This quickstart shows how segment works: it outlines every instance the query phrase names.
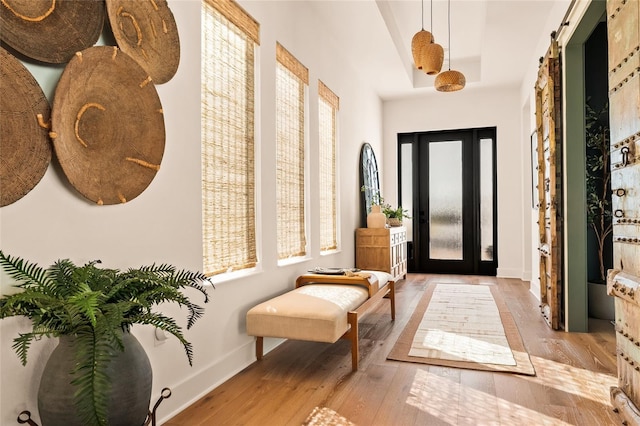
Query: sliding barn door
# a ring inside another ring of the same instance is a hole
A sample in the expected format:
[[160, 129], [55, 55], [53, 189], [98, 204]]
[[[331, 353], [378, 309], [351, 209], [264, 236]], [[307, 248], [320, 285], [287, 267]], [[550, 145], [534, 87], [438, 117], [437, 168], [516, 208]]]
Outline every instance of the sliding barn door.
[[559, 329], [563, 323], [562, 294], [563, 290], [562, 269], [562, 166], [560, 62], [557, 42], [552, 39], [552, 43], [541, 63], [535, 88], [536, 106], [536, 131], [537, 135], [538, 201], [539, 215], [538, 219], [539, 233], [538, 249], [540, 262], [539, 267], [541, 313], [551, 329]]
[[610, 107], [612, 191], [614, 267], [609, 272], [607, 281], [608, 293], [615, 297], [615, 317], [618, 375], [618, 386], [611, 389], [611, 400], [614, 407], [628, 424], [640, 425], [640, 131], [640, 9], [638, 0], [608, 0], [607, 5], [607, 17], [609, 52], [609, 99]]

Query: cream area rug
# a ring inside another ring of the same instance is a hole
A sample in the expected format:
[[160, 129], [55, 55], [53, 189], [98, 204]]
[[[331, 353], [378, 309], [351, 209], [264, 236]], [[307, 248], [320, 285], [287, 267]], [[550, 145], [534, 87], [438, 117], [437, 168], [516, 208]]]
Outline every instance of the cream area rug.
[[395, 360], [481, 370], [508, 372], [530, 375], [536, 374], [512, 316], [501, 296], [497, 286], [462, 284], [446, 284], [432, 283], [427, 288], [410, 319], [387, 359]]
[[327, 407], [315, 407], [303, 424], [303, 426], [355, 426], [355, 424], [349, 421], [345, 418], [333, 410]]

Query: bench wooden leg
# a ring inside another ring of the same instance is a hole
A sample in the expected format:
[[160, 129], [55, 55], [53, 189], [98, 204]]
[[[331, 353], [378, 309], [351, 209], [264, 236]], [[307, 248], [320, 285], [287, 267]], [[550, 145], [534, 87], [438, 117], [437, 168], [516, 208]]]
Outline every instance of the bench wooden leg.
[[389, 281], [388, 284], [388, 288], [385, 294], [384, 293], [384, 298], [389, 299], [390, 301], [390, 306], [391, 316], [392, 320], [395, 320], [395, 282], [393, 281]]
[[257, 360], [261, 360], [263, 356], [263, 337], [259, 336], [256, 339], [256, 356]]
[[358, 370], [359, 350], [359, 346], [358, 339], [359, 335], [358, 328], [358, 316], [356, 312], [348, 312], [348, 322], [350, 326], [350, 330], [348, 336], [351, 342], [352, 368], [354, 372]]
[[395, 283], [396, 282], [392, 281], [389, 284], [389, 295], [391, 312], [391, 316], [392, 320], [395, 320]]

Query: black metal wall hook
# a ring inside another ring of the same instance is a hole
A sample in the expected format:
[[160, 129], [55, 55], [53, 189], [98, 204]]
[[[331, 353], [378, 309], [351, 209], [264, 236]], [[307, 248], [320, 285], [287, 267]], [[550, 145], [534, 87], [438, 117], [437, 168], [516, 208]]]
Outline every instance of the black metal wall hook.
[[153, 408], [149, 413], [145, 422], [143, 426], [147, 426], [151, 424], [151, 426], [156, 426], [156, 413], [157, 409], [163, 400], [169, 398], [171, 395], [171, 390], [166, 387], [162, 389], [161, 394]]
[[[152, 410], [148, 412], [147, 418], [142, 426], [156, 426], [156, 412], [159, 406], [163, 400], [168, 398], [171, 396], [171, 392], [170, 388], [162, 388], [161, 394], [154, 406]], [[30, 426], [39, 426], [36, 422], [31, 419], [31, 413], [27, 410], [23, 410], [18, 416], [16, 421], [20, 424], [27, 424]]]
[[628, 165], [629, 159], [630, 148], [628, 146], [624, 146], [626, 147], [621, 148], [622, 160], [622, 166], [625, 167]]
[[31, 415], [30, 411], [26, 410], [23, 410], [19, 415], [17, 419], [18, 423], [23, 424], [28, 424], [31, 426], [40, 426], [32, 420], [31, 419]]

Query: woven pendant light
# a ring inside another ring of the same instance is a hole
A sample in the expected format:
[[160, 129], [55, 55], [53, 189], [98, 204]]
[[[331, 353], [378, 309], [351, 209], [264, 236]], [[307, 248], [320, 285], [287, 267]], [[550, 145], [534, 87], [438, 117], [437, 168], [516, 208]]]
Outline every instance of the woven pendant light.
[[448, 27], [449, 49], [448, 55], [449, 57], [449, 67], [448, 71], [445, 71], [437, 75], [434, 83], [436, 90], [443, 92], [451, 92], [460, 90], [464, 88], [466, 83], [466, 78], [461, 72], [450, 69], [450, 65], [451, 61], [450, 57], [451, 49], [451, 44], [450, 29], [451, 25], [450, 14], [450, 0], [448, 0]]
[[443, 92], [449, 92], [456, 91], [460, 90], [465, 87], [466, 82], [466, 78], [461, 72], [453, 70], [449, 70], [441, 73], [436, 76], [435, 83], [436, 90]]
[[424, 0], [422, 2], [422, 10], [421, 17], [422, 21], [421, 30], [419, 31], [413, 36], [411, 44], [414, 63], [417, 69], [422, 70], [424, 66], [425, 56], [425, 48], [433, 43], [433, 37], [431, 32], [424, 30], [424, 15], [423, 11], [424, 7]]
[[431, 33], [423, 29], [413, 36], [411, 46], [412, 44], [412, 51], [414, 62], [416, 68], [422, 70], [424, 67], [426, 55], [425, 54], [425, 50], [431, 45], [433, 41], [433, 37]]
[[[432, 40], [430, 44], [425, 47], [423, 51], [423, 66], [422, 70], [429, 75], [435, 75], [440, 72], [443, 64], [444, 56], [444, 50], [442, 46], [436, 43], [432, 35]], [[430, 18], [431, 24], [430, 29], [433, 30], [433, 0], [430, 1]]]
[[[431, 32], [424, 30], [424, 0], [422, 1], [422, 30], [415, 34], [412, 40], [412, 52], [416, 68], [421, 70], [430, 75], [434, 75], [440, 72], [444, 58], [444, 51], [442, 47], [434, 42], [434, 38]], [[431, 3], [431, 29], [432, 27], [432, 18], [433, 14], [432, 9], [432, 0]]]
[[444, 56], [444, 50], [442, 46], [435, 43], [431, 43], [424, 48], [423, 54], [424, 60], [422, 69], [426, 74], [430, 75], [434, 75], [438, 74], [441, 70], [443, 64]]

